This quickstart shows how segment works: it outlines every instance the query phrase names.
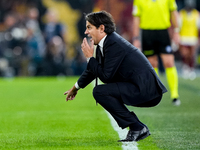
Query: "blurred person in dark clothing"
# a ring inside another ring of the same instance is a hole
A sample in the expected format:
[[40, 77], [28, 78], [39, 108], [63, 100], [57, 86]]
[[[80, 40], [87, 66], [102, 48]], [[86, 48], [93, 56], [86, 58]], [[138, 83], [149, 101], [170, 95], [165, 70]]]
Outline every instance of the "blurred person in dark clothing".
[[62, 37], [56, 36], [55, 35], [47, 45], [45, 60], [44, 65], [44, 75], [53, 76], [62, 75], [66, 75], [66, 71], [65, 56], [65, 45], [61, 38]]
[[65, 37], [66, 30], [65, 26], [59, 21], [59, 17], [57, 11], [54, 9], [49, 9], [46, 14], [47, 21], [44, 30], [44, 36], [47, 47], [46, 49], [45, 64], [45, 74], [50, 75], [58, 75], [62, 74], [66, 75], [66, 69], [67, 71], [66, 62], [66, 35]]
[[33, 7], [28, 10], [28, 15], [26, 21], [26, 26], [28, 31], [27, 42], [27, 47], [28, 55], [30, 60], [28, 69], [29, 75], [36, 75], [40, 74], [40, 72], [39, 68], [40, 68], [42, 64], [44, 59], [46, 46], [44, 38], [41, 30], [39, 26], [38, 17], [39, 14], [38, 9]]
[[60, 21], [59, 23], [57, 11], [53, 9], [49, 9], [46, 14], [46, 18], [47, 20], [46, 24], [44, 28], [44, 35], [46, 43], [49, 43], [52, 39], [54, 36], [58, 36], [62, 38], [61, 39], [63, 40], [64, 43], [65, 41], [66, 40], [64, 35], [66, 31], [65, 28], [65, 27]]
[[71, 66], [73, 73], [73, 75], [81, 75], [85, 69], [86, 65], [87, 67], [87, 62], [82, 52], [80, 47], [77, 46], [76, 49], [77, 51], [76, 55], [72, 61]]
[[12, 75], [21, 75], [26, 67], [24, 64], [26, 61], [27, 52], [26, 49], [26, 42], [27, 32], [26, 28], [22, 22], [19, 22], [18, 15], [16, 12], [10, 12], [5, 16], [4, 21], [4, 31], [2, 31], [2, 33], [4, 38], [2, 42], [3, 43], [2, 45], [3, 47], [1, 48], [2, 52], [1, 51], [2, 57], [5, 57], [9, 62], [9, 66], [13, 68], [14, 70], [14, 74]]

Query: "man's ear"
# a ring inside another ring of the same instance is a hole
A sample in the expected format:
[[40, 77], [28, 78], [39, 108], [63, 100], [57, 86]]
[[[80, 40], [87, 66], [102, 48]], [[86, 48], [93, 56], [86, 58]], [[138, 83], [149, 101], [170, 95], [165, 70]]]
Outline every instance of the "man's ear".
[[99, 26], [100, 32], [104, 32], [105, 28], [106, 27], [102, 24]]

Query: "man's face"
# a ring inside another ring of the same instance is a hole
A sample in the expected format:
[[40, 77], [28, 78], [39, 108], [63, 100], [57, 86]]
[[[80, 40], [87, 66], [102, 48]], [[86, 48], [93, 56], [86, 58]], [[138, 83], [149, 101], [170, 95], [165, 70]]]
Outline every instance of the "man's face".
[[100, 42], [101, 38], [101, 33], [102, 33], [100, 28], [97, 29], [96, 27], [87, 21], [86, 22], [86, 28], [85, 33], [88, 37], [92, 38], [93, 42], [94, 40], [94, 45], [96, 45]]

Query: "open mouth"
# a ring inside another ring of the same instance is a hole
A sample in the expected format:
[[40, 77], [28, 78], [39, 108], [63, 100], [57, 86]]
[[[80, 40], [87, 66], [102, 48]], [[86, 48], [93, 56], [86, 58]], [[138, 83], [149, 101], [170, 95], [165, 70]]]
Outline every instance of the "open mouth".
[[90, 43], [92, 38], [91, 36], [87, 36], [86, 38], [88, 43]]

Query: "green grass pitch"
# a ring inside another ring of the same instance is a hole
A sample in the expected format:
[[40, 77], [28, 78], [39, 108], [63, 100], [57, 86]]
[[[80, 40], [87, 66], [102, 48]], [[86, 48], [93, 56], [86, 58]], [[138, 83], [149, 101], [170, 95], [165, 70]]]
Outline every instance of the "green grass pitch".
[[[66, 102], [63, 93], [67, 90], [72, 87], [78, 78], [77, 77], [50, 78], [26, 78], [0, 79], [0, 150], [26, 149], [39, 150], [57, 150], [61, 149], [72, 150], [122, 150], [121, 143], [117, 142], [119, 138], [117, 134], [112, 127], [106, 113], [100, 105], [96, 106], [96, 103], [92, 96], [92, 85], [87, 87], [84, 89], [79, 91], [77, 97], [72, 101]], [[194, 81], [186, 80], [179, 78], [179, 84], [180, 98], [182, 102], [181, 106], [178, 107], [172, 106], [169, 94], [169, 92], [165, 94], [161, 103], [157, 106], [153, 108], [142, 108], [128, 107], [131, 111], [133, 109], [143, 123], [147, 124], [152, 134], [150, 137], [138, 142], [139, 150], [190, 150], [196, 150], [200, 149], [200, 91], [200, 78], [195, 79]], [[165, 76], [160, 78], [166, 86]]]

